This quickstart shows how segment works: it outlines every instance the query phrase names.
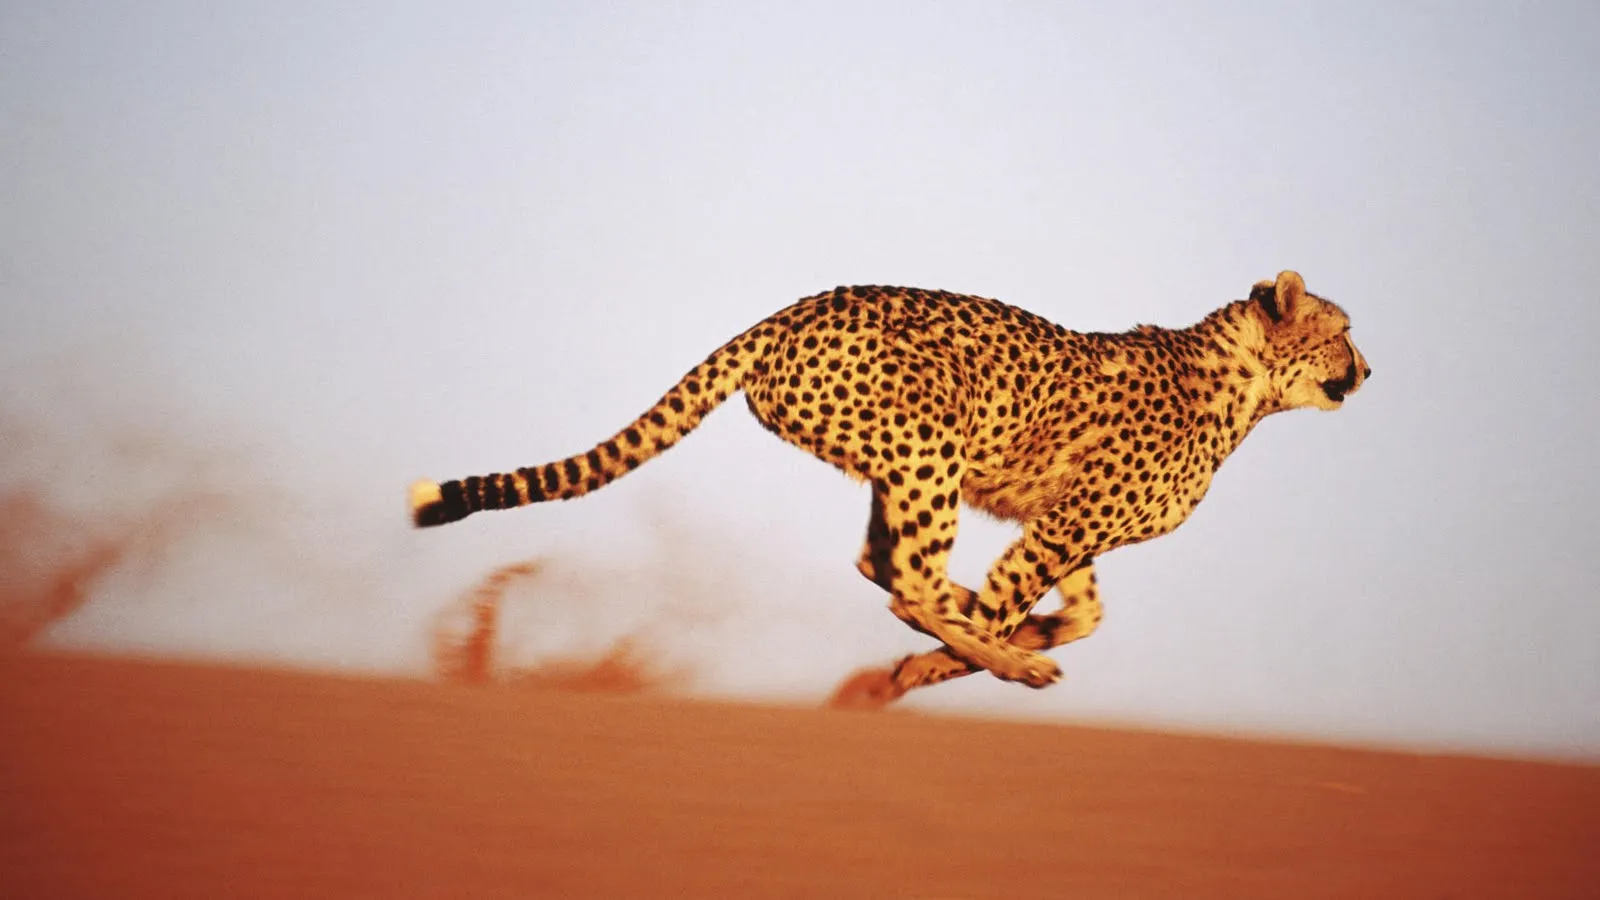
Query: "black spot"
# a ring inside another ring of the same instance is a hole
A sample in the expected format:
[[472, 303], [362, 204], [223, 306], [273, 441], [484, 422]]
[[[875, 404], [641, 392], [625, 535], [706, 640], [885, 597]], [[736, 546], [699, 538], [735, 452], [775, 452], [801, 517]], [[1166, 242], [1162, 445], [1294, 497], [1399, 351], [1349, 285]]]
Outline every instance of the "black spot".
[[462, 517], [469, 512], [468, 493], [460, 480], [452, 480], [441, 485], [441, 501], [444, 507], [453, 510], [460, 510]]
[[592, 449], [585, 456], [592, 474], [597, 475], [601, 473], [602, 467], [602, 461], [598, 449]]
[[915, 472], [915, 477], [919, 480], [925, 481], [931, 479], [934, 473], [934, 468], [930, 465], [922, 465]]
[[575, 458], [569, 458], [563, 462], [564, 471], [568, 485], [575, 485], [579, 484], [582, 476], [581, 470]]
[[560, 473], [557, 464], [552, 463], [544, 466], [542, 472], [545, 491], [546, 495], [553, 495], [560, 491], [561, 487], [561, 482]]
[[539, 480], [539, 475], [536, 470], [528, 468], [519, 468], [516, 473], [521, 476], [526, 484], [529, 496], [529, 502], [539, 502], [545, 499]]
[[483, 508], [492, 510], [504, 508], [507, 504], [503, 502], [500, 480], [498, 476], [492, 475], [480, 481]]

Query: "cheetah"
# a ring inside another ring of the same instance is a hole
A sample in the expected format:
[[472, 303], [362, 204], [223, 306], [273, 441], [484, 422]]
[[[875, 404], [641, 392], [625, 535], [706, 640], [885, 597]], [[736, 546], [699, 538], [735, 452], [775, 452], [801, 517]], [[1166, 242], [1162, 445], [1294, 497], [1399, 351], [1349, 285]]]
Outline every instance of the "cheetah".
[[[1337, 409], [1371, 375], [1341, 307], [1307, 291], [1299, 273], [1287, 270], [1185, 329], [1141, 325], [1124, 333], [1077, 333], [998, 300], [941, 291], [877, 286], [843, 287], [800, 300], [741, 333], [705, 358], [638, 419], [586, 452], [543, 465], [444, 482], [418, 481], [409, 492], [414, 525], [437, 526], [477, 512], [581, 496], [604, 486], [671, 447], [733, 393], [743, 390], [749, 410], [769, 431], [871, 486], [871, 511], [857, 569], [890, 595], [889, 610], [905, 624], [938, 640], [942, 646], [852, 678], [837, 699], [844, 705], [882, 705], [916, 689], [980, 671], [1037, 689], [1059, 681], [1062, 670], [1042, 651], [1090, 636], [1102, 619], [1093, 561], [1104, 552], [1169, 533], [1184, 521], [1204, 496], [1218, 467], [1266, 415], [1295, 408]], [[1020, 525], [1021, 533], [991, 566], [979, 591], [953, 583], [946, 570], [962, 505]], [[1053, 614], [1034, 614], [1034, 605], [1054, 587], [1063, 603]]]

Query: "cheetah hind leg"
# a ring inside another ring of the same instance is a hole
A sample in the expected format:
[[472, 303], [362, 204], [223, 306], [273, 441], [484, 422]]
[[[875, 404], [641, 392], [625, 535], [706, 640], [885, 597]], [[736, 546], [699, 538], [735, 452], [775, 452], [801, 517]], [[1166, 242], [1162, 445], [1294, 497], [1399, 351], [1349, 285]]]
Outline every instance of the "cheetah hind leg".
[[[891, 556], [896, 540], [896, 535], [890, 532], [884, 516], [884, 491], [875, 487], [872, 493], [872, 506], [865, 543], [857, 563], [857, 569], [868, 580], [893, 594], [893, 583], [891, 574], [894, 570]], [[906, 615], [899, 604], [891, 604], [891, 611], [907, 625], [918, 632], [934, 637], [933, 633], [913, 618]], [[976, 596], [971, 591], [958, 585], [951, 585], [956, 592]], [[970, 611], [970, 602], [963, 607], [964, 611]]]

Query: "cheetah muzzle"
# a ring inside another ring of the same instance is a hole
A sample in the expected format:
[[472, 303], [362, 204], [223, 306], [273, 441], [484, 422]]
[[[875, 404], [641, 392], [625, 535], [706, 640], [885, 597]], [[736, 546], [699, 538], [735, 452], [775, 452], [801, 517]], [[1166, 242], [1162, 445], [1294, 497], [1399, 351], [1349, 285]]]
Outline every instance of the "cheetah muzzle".
[[1323, 382], [1321, 386], [1328, 398], [1335, 403], [1341, 403], [1349, 393], [1353, 391], [1357, 384], [1358, 376], [1356, 365], [1352, 362], [1344, 375], [1338, 378]]
[[[798, 301], [751, 327], [706, 357], [634, 422], [582, 454], [509, 472], [412, 485], [410, 503], [415, 526], [451, 523], [475, 512], [578, 497], [603, 487], [671, 447], [735, 392], [743, 391], [755, 419], [777, 436], [870, 485], [872, 503], [858, 570], [889, 593], [892, 613], [942, 646], [854, 676], [834, 699], [842, 705], [882, 705], [912, 690], [982, 670], [1038, 688], [1060, 679], [1061, 669], [1042, 652], [1091, 635], [1103, 616], [1093, 562], [1102, 553], [1168, 533], [1180, 525], [1204, 496], [1219, 465], [1266, 415], [1299, 407], [1337, 408], [1372, 372], [1348, 335], [1349, 319], [1338, 306], [1307, 291], [1300, 275], [1287, 270], [1185, 329], [1139, 326], [1125, 333], [1075, 333], [1017, 307], [981, 297], [910, 288], [842, 287]], [[1021, 534], [992, 565], [976, 592], [953, 582], [946, 571], [962, 505], [1020, 524]], [[1061, 598], [1060, 610], [1039, 615], [1033, 608], [1053, 588]]]

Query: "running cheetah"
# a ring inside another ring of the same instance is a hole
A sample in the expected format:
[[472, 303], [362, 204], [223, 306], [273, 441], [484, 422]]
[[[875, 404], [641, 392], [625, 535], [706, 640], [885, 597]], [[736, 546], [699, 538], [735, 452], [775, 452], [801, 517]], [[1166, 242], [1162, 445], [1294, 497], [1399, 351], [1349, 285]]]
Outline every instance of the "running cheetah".
[[[985, 669], [999, 678], [1038, 688], [1058, 681], [1062, 671], [1041, 651], [1090, 635], [1102, 618], [1092, 561], [1107, 551], [1165, 534], [1181, 524], [1204, 496], [1218, 467], [1265, 415], [1302, 406], [1336, 410], [1371, 374], [1349, 335], [1349, 318], [1338, 306], [1307, 291], [1298, 273], [1285, 271], [1186, 329], [1142, 325], [1126, 333], [1076, 333], [996, 300], [929, 290], [883, 287], [843, 287], [798, 301], [738, 335], [691, 370], [648, 411], [611, 438], [580, 455], [514, 472], [411, 486], [413, 522], [421, 528], [455, 521], [475, 512], [580, 496], [602, 487], [672, 446], [731, 394], [742, 389], [753, 415], [771, 432], [872, 486], [871, 515], [857, 569], [889, 593], [892, 614], [944, 645], [855, 679], [840, 696], [844, 702], [885, 703], [910, 690]], [[946, 573], [962, 503], [1021, 525], [1021, 534], [992, 566], [977, 593], [952, 582]], [[1054, 586], [1064, 602], [1055, 614], [1031, 614], [1035, 603]]]

